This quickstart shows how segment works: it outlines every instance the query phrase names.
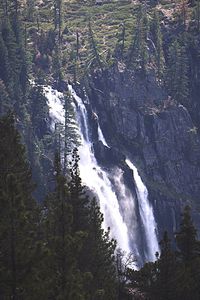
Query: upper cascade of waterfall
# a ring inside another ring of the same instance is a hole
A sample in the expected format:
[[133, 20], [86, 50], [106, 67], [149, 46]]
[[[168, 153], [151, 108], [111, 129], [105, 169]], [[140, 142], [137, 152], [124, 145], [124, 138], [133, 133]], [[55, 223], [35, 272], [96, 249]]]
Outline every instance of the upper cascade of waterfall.
[[49, 86], [45, 87], [44, 88], [44, 93], [48, 100], [49, 112], [51, 119], [51, 129], [54, 130], [55, 128], [55, 124], [57, 123], [64, 124], [65, 120], [64, 107], [63, 108], [64, 103], [63, 102], [63, 97], [64, 99], [63, 93], [59, 92], [51, 87]]
[[146, 187], [142, 181], [141, 177], [140, 177], [137, 169], [130, 160], [126, 159], [126, 163], [133, 172], [134, 181], [135, 181], [137, 197], [138, 199], [139, 211], [141, 219], [145, 234], [146, 242], [146, 247], [145, 256], [146, 260], [151, 261], [155, 261], [156, 257], [155, 258], [155, 253], [159, 251], [159, 246], [156, 231], [157, 231], [157, 227], [154, 216], [153, 209], [148, 199], [148, 192]]
[[86, 108], [82, 100], [76, 93], [72, 86], [73, 85], [68, 84], [68, 88], [72, 96], [75, 101], [76, 105], [76, 116], [77, 120], [76, 120], [80, 129], [80, 134], [82, 139], [85, 139], [88, 143], [89, 141], [89, 131], [88, 126], [87, 113]]

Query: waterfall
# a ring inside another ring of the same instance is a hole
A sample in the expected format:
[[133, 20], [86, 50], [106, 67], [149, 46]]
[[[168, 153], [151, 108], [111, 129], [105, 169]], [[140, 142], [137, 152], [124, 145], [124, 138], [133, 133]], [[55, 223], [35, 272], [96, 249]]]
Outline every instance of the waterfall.
[[138, 200], [139, 210], [140, 215], [142, 224], [144, 231], [146, 241], [146, 245], [145, 258], [146, 261], [155, 261], [155, 255], [156, 251], [159, 251], [159, 247], [156, 233], [157, 227], [156, 223], [154, 218], [153, 209], [149, 202], [148, 197], [148, 192], [146, 187], [142, 181], [141, 177], [140, 177], [137, 169], [132, 163], [130, 160], [126, 159], [126, 163], [133, 172], [134, 181], [136, 186], [136, 191]]
[[81, 98], [77, 96], [71, 85], [69, 85], [69, 90], [73, 97], [75, 102], [77, 122], [80, 129], [81, 142], [81, 146], [79, 148], [80, 164], [79, 162], [80, 175], [84, 184], [86, 184], [98, 197], [101, 211], [104, 216], [103, 228], [106, 229], [110, 227], [111, 236], [116, 239], [120, 248], [126, 252], [130, 252], [129, 240], [128, 235], [128, 229], [125, 222], [124, 222], [121, 214], [119, 205], [118, 200], [108, 176], [107, 172], [101, 168], [98, 164], [94, 155], [93, 148], [89, 135], [88, 120], [87, 112], [84, 104]]
[[56, 123], [64, 124], [65, 120], [64, 115], [63, 102], [63, 98], [64, 98], [62, 93], [55, 90], [49, 86], [45, 87], [44, 88], [44, 92], [47, 99], [48, 100], [49, 112], [51, 120], [51, 126], [52, 132], [55, 128]]
[[[103, 227], [105, 230], [110, 227], [111, 236], [116, 239], [120, 248], [128, 253], [133, 251], [138, 261], [138, 265], [142, 265], [144, 261], [151, 261], [155, 260], [155, 253], [159, 248], [156, 235], [156, 225], [152, 208], [148, 200], [148, 192], [140, 177], [136, 168], [127, 158], [126, 163], [133, 171], [135, 185], [137, 194], [139, 210], [140, 222], [138, 220], [137, 208], [136, 201], [132, 193], [125, 184], [122, 170], [116, 167], [111, 176], [99, 166], [94, 155], [93, 146], [90, 140], [87, 111], [81, 98], [77, 96], [71, 85], [68, 86], [75, 103], [74, 108], [75, 109], [76, 121], [81, 141], [81, 146], [79, 146], [79, 151], [80, 161], [79, 163], [80, 175], [84, 184], [98, 196], [101, 211], [104, 216]], [[63, 105], [64, 103], [64, 98], [63, 94], [49, 87], [44, 88], [45, 94], [48, 100], [49, 109], [51, 120], [51, 127], [54, 131], [55, 124], [59, 123], [64, 125], [65, 117]], [[138, 245], [138, 240], [140, 237], [139, 223], [142, 223], [146, 243], [142, 245], [145, 256], [143, 261], [141, 253], [141, 246]], [[98, 121], [98, 137], [106, 147], [110, 148], [105, 139]]]
[[98, 137], [99, 139], [103, 144], [104, 145], [109, 148], [109, 147], [105, 139], [100, 126], [98, 121]]
[[[144, 249], [145, 261], [155, 261], [155, 254], [159, 249], [159, 247], [156, 233], [157, 227], [156, 223], [154, 218], [153, 209], [149, 202], [148, 197], [148, 193], [147, 189], [139, 175], [137, 168], [132, 164], [130, 160], [126, 159], [126, 163], [133, 172], [134, 180], [136, 187], [136, 191], [139, 204], [139, 212], [142, 224], [144, 230], [146, 243], [143, 245]], [[124, 183], [123, 178], [122, 169], [117, 168], [113, 176], [113, 179], [115, 183], [115, 187], [118, 189], [118, 193], [120, 197], [120, 204], [122, 212], [123, 218], [127, 225], [129, 233], [129, 239], [131, 242], [132, 249], [137, 258], [138, 262], [142, 265], [142, 260], [140, 256], [138, 247], [137, 246], [137, 221], [135, 212], [136, 212], [135, 202], [131, 193]], [[99, 138], [105, 146], [109, 147], [105, 139], [98, 121], [98, 136]]]

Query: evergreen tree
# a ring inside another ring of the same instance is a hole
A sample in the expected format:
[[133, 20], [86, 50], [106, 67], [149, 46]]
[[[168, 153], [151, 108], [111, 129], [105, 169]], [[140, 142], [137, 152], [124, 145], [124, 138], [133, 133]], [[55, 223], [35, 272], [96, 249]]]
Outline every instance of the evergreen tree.
[[160, 26], [160, 20], [159, 15], [157, 11], [155, 11], [153, 20], [152, 29], [155, 42], [156, 52], [156, 60], [158, 76], [160, 78], [162, 78], [164, 70], [164, 58], [163, 47], [162, 34]]
[[4, 81], [11, 100], [11, 104], [19, 115], [23, 116], [25, 112], [26, 95], [28, 84], [29, 86], [28, 79], [28, 66], [26, 54], [25, 50], [24, 50], [21, 37], [16, 38], [16, 34], [13, 30], [9, 18], [5, 18], [1, 28], [2, 40], [0, 39], [0, 46], [2, 49], [2, 58], [0, 61], [0, 68], [2, 68], [2, 78]]
[[109, 238], [109, 231], [105, 233], [102, 227], [103, 217], [97, 204], [95, 199], [91, 201], [86, 194], [84, 185], [82, 187], [81, 179], [79, 175], [78, 163], [79, 159], [77, 149], [74, 149], [73, 154], [71, 172], [71, 181], [69, 182], [70, 192], [70, 202], [72, 206], [73, 216], [72, 232], [81, 232], [84, 236], [82, 247], [78, 259], [78, 265], [83, 276], [84, 290], [86, 294], [86, 299], [112, 299], [116, 299], [116, 273], [114, 259], [114, 253], [116, 245], [115, 241]]
[[178, 251], [171, 250], [171, 247], [167, 232], [165, 232], [162, 240], [160, 243], [160, 247], [161, 251], [160, 256], [157, 252], [157, 260], [153, 263], [146, 263], [139, 271], [129, 270], [128, 277], [133, 287], [138, 289], [145, 294], [146, 298], [152, 300], [198, 300], [200, 296], [199, 279], [200, 281], [200, 243], [197, 239], [197, 232], [193, 224], [190, 214], [190, 208], [186, 206], [183, 213], [179, 231], [176, 234], [176, 239]]
[[188, 75], [188, 61], [185, 47], [184, 43], [180, 44], [177, 40], [173, 42], [169, 49], [169, 60], [168, 65], [167, 80], [167, 84], [173, 98], [179, 102], [184, 104], [188, 102], [189, 91], [188, 82], [189, 82]]
[[119, 30], [117, 43], [115, 49], [115, 57], [119, 59], [122, 59], [123, 57], [124, 48], [125, 40], [125, 25], [123, 22], [121, 25], [120, 23], [120, 27]]
[[179, 230], [176, 234], [176, 241], [178, 249], [177, 256], [179, 260], [179, 265], [177, 271], [176, 285], [177, 293], [177, 299], [183, 300], [190, 299], [195, 300], [199, 299], [200, 295], [199, 283], [200, 275], [199, 269], [200, 267], [200, 243], [197, 239], [197, 231], [193, 224], [190, 213], [190, 207], [186, 206], [183, 212]]
[[54, 51], [53, 54], [53, 68], [54, 72], [53, 75], [55, 79], [57, 84], [58, 84], [59, 87], [59, 85], [63, 79], [62, 67], [61, 60], [61, 52], [59, 46], [56, 46]]
[[130, 63], [132, 62], [134, 67], [137, 69], [140, 68], [144, 71], [145, 71], [147, 66], [148, 60], [147, 41], [149, 29], [149, 25], [146, 7], [142, 6], [141, 5], [138, 13], [137, 20], [133, 42], [131, 46], [130, 53]]
[[10, 99], [5, 86], [3, 81], [1, 79], [0, 81], [0, 116], [4, 115], [5, 114], [9, 111], [10, 105]]
[[[156, 261], [157, 271], [157, 277], [156, 290], [154, 291], [155, 295], [155, 299], [162, 300], [176, 300], [175, 287], [174, 281], [176, 273], [176, 260], [175, 255], [171, 248], [171, 245], [169, 237], [167, 232], [164, 232], [163, 238], [160, 243], [160, 252], [161, 250], [160, 256], [157, 262]], [[173, 273], [173, 278], [172, 276]]]
[[0, 76], [6, 86], [8, 86], [11, 74], [10, 66], [9, 62], [8, 51], [2, 36], [1, 31], [0, 33]]
[[2, 9], [3, 13], [3, 15], [7, 17], [8, 15], [8, 0], [2, 0], [0, 3], [0, 8]]
[[76, 147], [73, 151], [72, 156], [72, 160], [71, 164], [70, 173], [71, 179], [69, 183], [70, 193], [70, 201], [73, 208], [73, 230], [74, 232], [78, 231], [87, 230], [88, 228], [88, 210], [89, 198], [86, 194], [85, 192], [85, 188], [82, 184], [79, 172], [78, 163], [79, 161], [78, 150]]
[[35, 85], [31, 88], [28, 96], [29, 102], [28, 110], [31, 117], [31, 122], [30, 127], [32, 123], [32, 128], [34, 132], [39, 139], [41, 139], [46, 131], [46, 125], [45, 121], [46, 121], [49, 115], [48, 114], [48, 107], [46, 102], [47, 100], [43, 93], [43, 88], [39, 85]]
[[196, 26], [198, 33], [200, 30], [200, 1], [198, 0], [196, 2], [196, 6], [194, 8], [194, 13]]
[[190, 213], [190, 207], [186, 206], [182, 215], [182, 220], [180, 224], [180, 228], [178, 232], [176, 234], [176, 240], [179, 251], [179, 255], [182, 261], [187, 264], [188, 263], [195, 258], [199, 256], [200, 256], [200, 244], [198, 240], [197, 239], [197, 231], [193, 224]]
[[36, 12], [35, 10], [36, 4], [35, 0], [27, 0], [26, 5], [27, 5], [26, 9], [27, 13], [26, 11], [27, 15], [27, 20], [30, 22], [34, 22], [36, 17]]
[[89, 22], [88, 27], [89, 33], [88, 31], [89, 42], [90, 48], [92, 53], [90, 57], [89, 58], [89, 65], [96, 63], [102, 72], [103, 70], [103, 65], [101, 57], [99, 52], [99, 48], [96, 39], [95, 41], [94, 33], [92, 29], [90, 19]]
[[157, 263], [149, 262], [145, 263], [143, 267], [139, 270], [135, 270], [129, 269], [127, 273], [128, 280], [130, 280], [131, 284], [130, 283], [131, 287], [135, 288], [140, 292], [144, 294], [146, 298], [151, 300], [155, 299], [155, 294], [157, 282]]
[[37, 228], [39, 213], [37, 206], [32, 196], [33, 186], [31, 182], [31, 176], [30, 169], [26, 161], [24, 147], [20, 142], [20, 137], [14, 126], [14, 120], [12, 115], [0, 119], [0, 163], [1, 167], [0, 178], [0, 253], [0, 280], [1, 284], [0, 293], [2, 299], [35, 299], [32, 295], [37, 289], [37, 278], [35, 268], [36, 258], [39, 253], [39, 245], [37, 242]]
[[54, 22], [55, 30], [58, 30], [58, 39], [59, 45], [61, 41], [61, 37], [62, 21], [62, 0], [54, 0]]
[[55, 174], [56, 184], [55, 191], [49, 195], [45, 203], [44, 211], [45, 213], [44, 219], [46, 246], [48, 255], [45, 260], [45, 269], [47, 266], [48, 274], [45, 282], [46, 286], [46, 299], [57, 299], [82, 300], [84, 292], [82, 289], [82, 276], [77, 266], [77, 258], [79, 254], [84, 236], [81, 232], [72, 232], [73, 220], [73, 216], [72, 207], [69, 200], [69, 191], [67, 187], [66, 180], [62, 174], [59, 154], [57, 154], [55, 158]]
[[125, 289], [129, 283], [128, 275], [130, 271], [130, 269], [134, 267], [135, 265], [136, 260], [134, 258], [134, 254], [130, 252], [131, 253], [127, 253], [123, 251], [120, 248], [116, 250], [116, 255], [115, 253], [116, 259], [116, 268], [118, 284], [118, 299], [129, 299], [126, 295]]
[[106, 233], [102, 228], [103, 216], [94, 198], [89, 205], [89, 219], [88, 236], [84, 243], [80, 261], [81, 269], [85, 272], [89, 272], [92, 276], [90, 280], [89, 285], [87, 282], [88, 293], [91, 297], [88, 299], [93, 299], [91, 295], [94, 295], [94, 299], [108, 299], [112, 300], [116, 299], [117, 283], [116, 277], [115, 258], [114, 253], [116, 246], [116, 241], [115, 241], [109, 237], [109, 229]]

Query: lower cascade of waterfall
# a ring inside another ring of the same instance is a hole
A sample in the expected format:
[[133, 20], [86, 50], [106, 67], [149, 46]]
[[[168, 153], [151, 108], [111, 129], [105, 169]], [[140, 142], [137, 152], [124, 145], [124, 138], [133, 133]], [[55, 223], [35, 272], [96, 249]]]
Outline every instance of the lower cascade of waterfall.
[[[123, 179], [123, 171], [117, 167], [112, 174], [112, 182], [110, 176], [101, 166], [99, 166], [94, 154], [93, 147], [90, 137], [87, 111], [81, 98], [77, 96], [71, 85], [67, 85], [75, 103], [74, 107], [77, 125], [81, 141], [79, 148], [80, 163], [79, 163], [80, 175], [84, 184], [98, 196], [101, 211], [104, 216], [103, 229], [110, 227], [111, 237], [115, 238], [120, 248], [127, 253], [133, 252], [138, 260], [138, 264], [141, 265], [146, 261], [151, 261], [155, 260], [155, 252], [159, 250], [156, 232], [156, 223], [154, 219], [153, 210], [148, 200], [148, 192], [140, 177], [136, 168], [130, 160], [126, 159], [126, 163], [133, 172], [133, 178], [136, 187], [137, 199], [135, 199], [131, 192], [126, 186]], [[54, 128], [56, 123], [60, 123], [64, 125], [64, 111], [63, 94], [56, 91], [49, 87], [44, 89], [48, 102], [52, 122], [51, 127]], [[138, 233], [137, 206], [139, 209], [140, 222], [142, 225], [145, 238], [145, 243], [143, 243], [144, 251], [144, 258], [140, 257], [140, 250], [138, 246]], [[98, 137], [106, 147], [109, 147], [103, 135], [98, 121]], [[135, 204], [138, 200], [138, 205]]]
[[137, 169], [130, 160], [126, 159], [126, 163], [133, 172], [133, 175], [135, 183], [139, 207], [139, 211], [141, 219], [142, 225], [144, 229], [146, 244], [146, 249], [144, 252], [145, 256], [145, 260], [152, 261], [156, 260], [155, 259], [155, 253], [160, 250], [159, 249], [158, 241], [156, 232], [157, 230], [157, 226], [154, 218], [153, 209], [149, 202], [148, 197], [148, 193], [147, 189], [138, 173]]

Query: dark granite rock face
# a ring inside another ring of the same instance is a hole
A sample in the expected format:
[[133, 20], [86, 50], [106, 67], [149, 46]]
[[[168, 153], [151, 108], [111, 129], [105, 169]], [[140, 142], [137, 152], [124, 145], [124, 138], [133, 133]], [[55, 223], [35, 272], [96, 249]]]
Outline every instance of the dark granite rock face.
[[[124, 156], [129, 157], [135, 164], [138, 168], [139, 172], [149, 191], [150, 200], [153, 205], [160, 235], [166, 229], [171, 233], [176, 230], [179, 223], [181, 210], [185, 204], [190, 204], [193, 208], [194, 219], [197, 227], [200, 229], [200, 214], [198, 214], [199, 204], [198, 200], [200, 192], [200, 141], [198, 133], [186, 108], [174, 102], [167, 94], [161, 85], [157, 80], [153, 71], [149, 71], [145, 76], [139, 73], [135, 73], [127, 69], [120, 63], [103, 74], [97, 72], [90, 76], [88, 93], [89, 101], [93, 111], [98, 115], [98, 119], [105, 137], [111, 149], [106, 148], [99, 142], [95, 142], [95, 151], [97, 159], [101, 164], [106, 165], [110, 161], [114, 164], [118, 165], [124, 160]], [[95, 128], [95, 122], [91, 121], [92, 127]]]

